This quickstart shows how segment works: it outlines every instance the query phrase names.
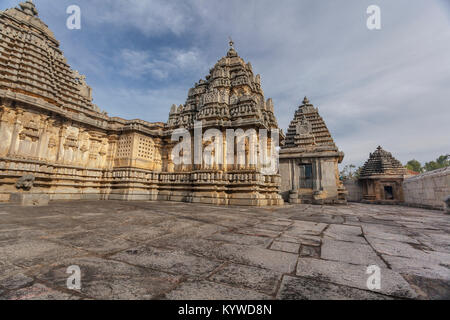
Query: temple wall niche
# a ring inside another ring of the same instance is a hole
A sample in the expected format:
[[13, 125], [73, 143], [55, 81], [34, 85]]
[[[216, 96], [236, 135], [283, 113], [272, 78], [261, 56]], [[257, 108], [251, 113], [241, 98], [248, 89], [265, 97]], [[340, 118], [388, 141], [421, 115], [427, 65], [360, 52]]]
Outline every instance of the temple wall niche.
[[1, 140], [0, 147], [0, 156], [7, 156], [10, 148], [14, 126], [14, 122], [16, 116], [14, 111], [3, 106], [0, 110], [0, 142]]

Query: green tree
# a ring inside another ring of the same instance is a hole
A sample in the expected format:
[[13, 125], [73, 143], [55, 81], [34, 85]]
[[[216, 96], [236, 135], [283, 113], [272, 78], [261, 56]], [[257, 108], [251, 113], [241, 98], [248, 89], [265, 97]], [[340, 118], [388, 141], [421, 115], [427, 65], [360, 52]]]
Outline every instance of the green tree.
[[359, 175], [361, 170], [361, 166], [357, 169], [356, 170], [356, 166], [352, 164], [348, 165], [347, 164], [344, 168], [340, 173], [340, 179], [343, 180], [355, 180], [359, 179]]
[[411, 160], [406, 164], [406, 168], [408, 169], [419, 173], [422, 172], [422, 166], [420, 162], [414, 159], [412, 160]]
[[446, 167], [450, 166], [450, 155], [442, 155], [434, 161], [428, 162], [424, 165], [424, 170], [428, 172], [431, 171]]

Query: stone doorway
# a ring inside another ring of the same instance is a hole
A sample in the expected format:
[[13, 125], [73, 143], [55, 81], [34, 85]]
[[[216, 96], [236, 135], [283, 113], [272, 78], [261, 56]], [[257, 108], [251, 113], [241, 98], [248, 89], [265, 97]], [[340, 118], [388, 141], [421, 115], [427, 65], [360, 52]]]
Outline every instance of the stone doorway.
[[394, 196], [393, 187], [391, 186], [385, 186], [384, 188], [385, 200], [394, 200]]
[[303, 164], [305, 165], [300, 165], [300, 188], [303, 189], [312, 189], [313, 187], [313, 171], [312, 164]]

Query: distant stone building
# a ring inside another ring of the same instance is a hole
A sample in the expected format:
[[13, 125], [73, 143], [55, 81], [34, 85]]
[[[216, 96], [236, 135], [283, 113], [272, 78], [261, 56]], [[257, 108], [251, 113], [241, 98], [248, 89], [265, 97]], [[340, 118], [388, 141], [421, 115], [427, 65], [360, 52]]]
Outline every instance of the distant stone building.
[[[256, 130], [278, 128], [272, 99], [265, 100], [259, 75], [254, 76], [251, 63], [245, 63], [231, 46], [226, 56], [219, 60], [205, 80], [201, 80], [189, 91], [186, 103], [170, 110], [168, 123], [151, 123], [141, 120], [127, 120], [109, 116], [92, 103], [92, 89], [86, 84], [85, 77], [70, 68], [52, 32], [39, 18], [34, 4], [27, 0], [18, 7], [0, 12], [0, 201], [7, 201], [18, 192], [49, 196], [51, 200], [67, 199], [169, 200], [229, 205], [278, 205], [283, 203], [280, 194], [280, 176], [276, 173], [263, 175], [259, 158], [256, 163], [249, 161], [248, 140], [244, 145], [244, 163], [226, 163], [226, 141], [220, 137], [228, 129]], [[176, 164], [172, 152], [176, 143], [171, 138], [175, 130], [183, 128], [192, 134], [197, 123], [203, 124], [202, 134], [212, 127], [220, 132], [198, 146], [201, 152], [215, 144], [209, 162], [201, 157], [201, 163]], [[18, 179], [31, 174], [29, 191], [16, 186]]]
[[285, 144], [280, 152], [280, 172], [282, 181], [281, 188], [282, 195], [285, 201], [292, 203], [312, 203], [316, 204], [327, 203], [346, 203], [346, 191], [342, 183], [339, 178], [338, 164], [341, 163], [344, 157], [344, 153], [339, 151], [324, 121], [318, 112], [318, 109], [313, 106], [305, 96], [302, 104], [296, 112], [287, 132]]
[[404, 177], [408, 174], [407, 169], [403, 167], [402, 163], [394, 158], [392, 154], [379, 147], [374, 153], [371, 153], [369, 158], [361, 170], [360, 175], [360, 181], [362, 186], [363, 200], [364, 202], [375, 203], [386, 203], [390, 204], [395, 203], [404, 203], [403, 184]]

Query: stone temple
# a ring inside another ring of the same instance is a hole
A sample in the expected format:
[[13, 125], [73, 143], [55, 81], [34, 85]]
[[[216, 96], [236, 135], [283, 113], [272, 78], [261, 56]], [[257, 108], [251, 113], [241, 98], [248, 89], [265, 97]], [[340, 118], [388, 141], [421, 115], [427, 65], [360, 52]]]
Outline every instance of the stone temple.
[[371, 203], [388, 203], [386, 204], [401, 203], [404, 201], [403, 188], [403, 182], [404, 178], [407, 174], [407, 171], [400, 162], [392, 156], [392, 154], [382, 149], [382, 147], [378, 147], [374, 153], [371, 153], [369, 158], [361, 170], [359, 180], [362, 185], [363, 201]]
[[285, 144], [280, 152], [280, 171], [282, 179], [281, 191], [285, 201], [292, 203], [312, 203], [316, 204], [331, 203], [346, 203], [346, 191], [342, 183], [339, 178], [338, 164], [341, 163], [344, 157], [344, 153], [339, 151], [324, 121], [310, 101], [305, 97], [302, 104], [295, 113], [294, 118], [289, 127], [286, 137]]
[[[337, 165], [343, 158], [316, 109], [305, 99], [288, 131], [285, 146], [280, 155], [281, 171], [267, 173], [262, 170], [267, 164], [266, 158], [274, 155], [277, 149], [274, 141], [278, 138], [283, 142], [284, 134], [272, 135], [278, 129], [272, 99], [265, 99], [259, 75], [254, 75], [251, 64], [244, 61], [235, 51], [232, 41], [226, 56], [220, 59], [207, 76], [188, 91], [185, 105], [172, 106], [167, 124], [110, 117], [92, 102], [92, 90], [86, 83], [85, 76], [70, 68], [53, 34], [45, 23], [40, 20], [35, 5], [29, 0], [17, 7], [0, 12], [0, 201], [15, 201], [36, 203], [52, 200], [164, 200], [229, 205], [280, 205], [284, 203], [282, 195], [293, 203], [306, 202], [341, 202], [345, 200], [345, 193], [339, 181]], [[266, 145], [268, 152], [255, 151], [251, 146], [254, 139], [248, 132], [258, 132], [265, 128], [269, 133], [264, 141], [257, 135], [257, 145]], [[244, 139], [233, 138], [231, 145], [225, 137], [229, 129], [245, 132]], [[188, 143], [186, 150], [176, 149], [179, 142]], [[174, 154], [189, 161], [179, 163], [174, 158]], [[210, 157], [194, 157], [207, 151]], [[204, 139], [195, 140], [199, 130]], [[207, 136], [211, 128], [215, 134]], [[230, 149], [234, 155], [229, 159]], [[235, 148], [239, 142], [242, 148]]]
[[0, 72], [0, 141], [0, 199], [6, 201], [18, 191], [15, 184], [18, 178], [31, 174], [35, 178], [31, 192], [35, 195], [48, 195], [50, 200], [69, 199], [169, 200], [221, 204], [250, 205], [279, 205], [284, 202], [279, 194], [280, 176], [276, 173], [270, 175], [260, 173], [260, 163], [249, 163], [248, 139], [245, 143], [245, 161], [231, 164], [216, 158], [220, 156], [225, 157], [226, 141], [215, 136], [199, 147], [206, 148], [214, 143], [212, 161], [187, 165], [174, 163], [172, 153], [175, 143], [171, 138], [175, 129], [184, 128], [193, 133], [195, 123], [202, 123], [204, 132], [212, 127], [224, 133], [226, 129], [278, 129], [272, 99], [265, 100], [258, 75], [254, 76], [251, 65], [240, 58], [232, 46], [225, 57], [219, 60], [205, 80], [201, 80], [189, 91], [186, 103], [170, 110], [168, 123], [151, 123], [140, 120], [127, 120], [108, 116], [92, 103], [92, 91], [85, 81], [85, 77], [70, 68], [52, 32], [40, 19], [33, 3], [28, 1], [15, 8], [0, 12], [1, 41]]

